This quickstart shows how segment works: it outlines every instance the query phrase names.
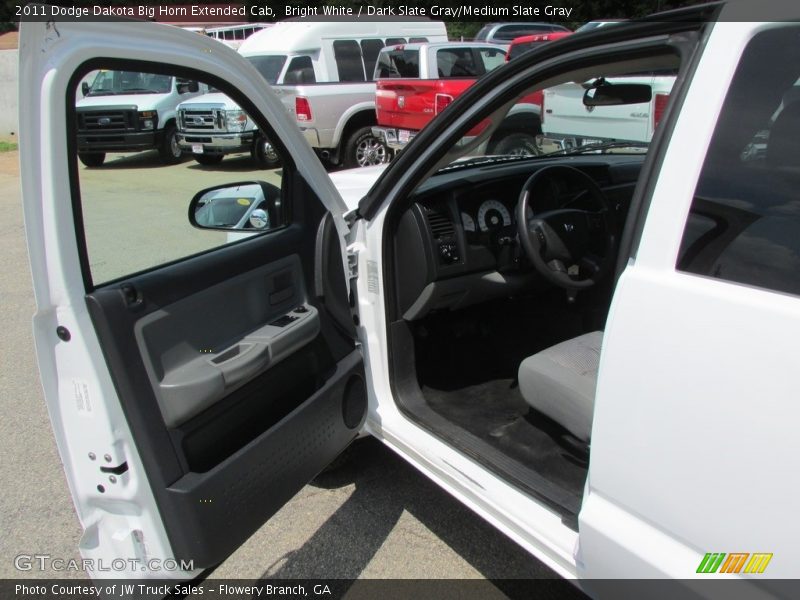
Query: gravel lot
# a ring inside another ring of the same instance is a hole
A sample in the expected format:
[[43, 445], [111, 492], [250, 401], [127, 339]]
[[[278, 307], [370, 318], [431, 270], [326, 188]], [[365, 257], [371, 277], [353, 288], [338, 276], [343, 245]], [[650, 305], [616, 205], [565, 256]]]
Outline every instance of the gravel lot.
[[[365, 578], [553, 578], [549, 570], [372, 439], [358, 443], [351, 461], [343, 468], [326, 475], [304, 489], [217, 570], [212, 577]], [[23, 227], [16, 152], [0, 153], [0, 212], [0, 252], [5, 267], [0, 271], [0, 295], [6, 327], [0, 339], [0, 384], [5, 393], [4, 417], [0, 422], [0, 479], [5, 487], [0, 502], [0, 578], [55, 576], [54, 572], [16, 572], [12, 558], [21, 553], [43, 553], [68, 559], [76, 556], [81, 529], [75, 516], [49, 424], [39, 382], [31, 336], [31, 319], [34, 307]], [[169, 252], [191, 253], [224, 241], [221, 234], [195, 231], [186, 223], [186, 209], [191, 195], [199, 188], [216, 183], [254, 178], [248, 158], [225, 159], [220, 169], [200, 170], [192, 160], [169, 168], [159, 165], [153, 153], [111, 158], [106, 168], [80, 171], [82, 179], [92, 191], [86, 198], [87, 209], [92, 209], [98, 247], [118, 248], [140, 243], [149, 261], [163, 251], [152, 247], [152, 239], [169, 239]], [[161, 211], [162, 222], [143, 221], [136, 211], [120, 210], [126, 206]], [[119, 184], [135, 191], [136, 203], [124, 202], [115, 190]], [[63, 573], [72, 577], [84, 577], [82, 573]]]

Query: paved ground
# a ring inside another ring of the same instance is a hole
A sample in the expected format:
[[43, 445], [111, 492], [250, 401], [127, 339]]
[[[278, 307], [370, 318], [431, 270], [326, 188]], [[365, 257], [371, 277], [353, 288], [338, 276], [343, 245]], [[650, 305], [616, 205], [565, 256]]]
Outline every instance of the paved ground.
[[[553, 576], [551, 572], [375, 441], [365, 441], [355, 449], [353, 459], [346, 467], [322, 477], [315, 485], [306, 487], [217, 570], [214, 577], [425, 578], [537, 578]], [[47, 577], [54, 573], [20, 573], [14, 570], [13, 557], [18, 554], [46, 553], [54, 557], [74, 558], [81, 530], [75, 515], [48, 422], [34, 358], [30, 325], [34, 307], [22, 221], [16, 152], [0, 153], [0, 258], [0, 293], [4, 330], [0, 338], [0, 389], [4, 391], [3, 417], [0, 421], [0, 481], [3, 485], [0, 504], [0, 578]], [[144, 197], [157, 171], [159, 181], [195, 181], [200, 177], [192, 162], [172, 167], [113, 170], [137, 181]], [[172, 218], [184, 217], [188, 200], [183, 193], [170, 199]], [[231, 180], [249, 169], [243, 162], [226, 175]], [[174, 228], [183, 227], [183, 221], [174, 221]]]

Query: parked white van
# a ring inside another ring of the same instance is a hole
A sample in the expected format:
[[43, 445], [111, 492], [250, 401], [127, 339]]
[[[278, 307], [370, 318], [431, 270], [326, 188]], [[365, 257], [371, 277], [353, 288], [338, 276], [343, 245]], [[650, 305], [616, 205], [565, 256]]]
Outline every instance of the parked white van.
[[[374, 165], [389, 161], [391, 154], [381, 141], [373, 135], [371, 128], [375, 125], [375, 86], [372, 76], [379, 51], [385, 46], [403, 43], [448, 41], [444, 23], [425, 20], [412, 21], [350, 22], [326, 22], [286, 21], [252, 35], [238, 49], [273, 87], [311, 145], [323, 159], [349, 167]], [[269, 167], [276, 158], [266, 139], [257, 135], [255, 126], [239, 106], [220, 94], [193, 99], [181, 104], [179, 145], [204, 164], [218, 163], [226, 153], [250, 151], [256, 160]]]
[[100, 70], [91, 84], [84, 82], [81, 91], [84, 97], [77, 102], [78, 155], [83, 164], [90, 167], [99, 167], [104, 163], [107, 152], [127, 152], [154, 149], [158, 150], [162, 161], [168, 164], [178, 162], [183, 154], [177, 143], [175, 117], [177, 105], [183, 100], [208, 92], [208, 87], [197, 82], [171, 76], [120, 70]]

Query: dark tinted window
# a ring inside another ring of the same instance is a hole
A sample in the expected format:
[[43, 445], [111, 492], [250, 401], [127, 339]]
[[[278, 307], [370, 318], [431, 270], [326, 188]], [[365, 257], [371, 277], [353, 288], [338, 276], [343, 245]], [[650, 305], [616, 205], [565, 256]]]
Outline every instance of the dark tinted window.
[[409, 43], [424, 43], [429, 41], [426, 37], [412, 37], [410, 38], [409, 39]]
[[371, 79], [373, 75], [379, 52], [384, 46], [383, 40], [377, 39], [366, 39], [361, 41], [361, 48], [363, 56], [365, 71], [368, 77]]
[[512, 44], [509, 49], [509, 60], [513, 59], [533, 48], [533, 42], [522, 42], [520, 43]]
[[247, 57], [247, 61], [251, 62], [268, 83], [275, 84], [286, 60], [286, 56], [280, 55], [274, 55], [270, 56], [253, 56]]
[[449, 48], [437, 50], [437, 65], [439, 77], [446, 78], [469, 78], [478, 77], [486, 72], [482, 61], [476, 58], [474, 51], [470, 48]]
[[389, 46], [393, 45], [404, 44], [406, 43], [406, 39], [401, 37], [396, 37], [392, 38], [387, 38], [386, 41], [386, 45]]
[[337, 40], [333, 42], [334, 55], [337, 67], [340, 82], [358, 82], [365, 81], [364, 69], [360, 47], [358, 43], [354, 40]]
[[419, 50], [389, 50], [381, 53], [379, 57], [375, 72], [375, 79], [380, 78], [415, 78], [419, 77]]
[[546, 24], [530, 24], [521, 23], [517, 24], [506, 25], [499, 28], [492, 37], [492, 41], [499, 41], [510, 42], [517, 37], [539, 33], [547, 33], [555, 31], [567, 31], [567, 29], [561, 26]]
[[683, 238], [676, 268], [692, 273], [800, 295], [800, 100], [800, 28], [794, 26], [761, 33], [750, 42], [737, 69], [720, 115], [698, 183]]
[[299, 56], [292, 59], [284, 77], [284, 83], [288, 85], [299, 84], [315, 83], [316, 81], [312, 61], [309, 56]]

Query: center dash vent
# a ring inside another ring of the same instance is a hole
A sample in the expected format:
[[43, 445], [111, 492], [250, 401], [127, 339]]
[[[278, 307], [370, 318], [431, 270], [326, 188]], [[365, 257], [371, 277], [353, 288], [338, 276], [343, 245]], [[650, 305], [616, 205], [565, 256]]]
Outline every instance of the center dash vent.
[[432, 233], [435, 238], [440, 239], [453, 236], [455, 232], [453, 224], [446, 214], [427, 207], [425, 209], [428, 222]]

